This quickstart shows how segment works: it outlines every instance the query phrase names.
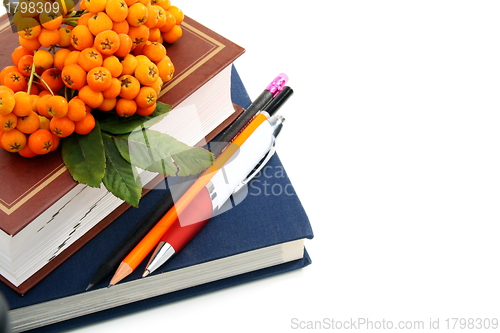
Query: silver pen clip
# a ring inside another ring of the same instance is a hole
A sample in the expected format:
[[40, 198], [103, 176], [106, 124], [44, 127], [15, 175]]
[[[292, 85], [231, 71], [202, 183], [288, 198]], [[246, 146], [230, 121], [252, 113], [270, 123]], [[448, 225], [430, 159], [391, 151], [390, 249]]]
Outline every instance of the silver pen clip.
[[282, 115], [277, 115], [272, 117], [268, 120], [273, 128], [273, 142], [269, 150], [266, 154], [257, 165], [255, 169], [247, 176], [247, 178], [237, 185], [233, 191], [233, 194], [236, 193], [253, 179], [262, 169], [272, 157], [276, 151], [276, 140], [279, 135], [284, 123], [285, 119]]

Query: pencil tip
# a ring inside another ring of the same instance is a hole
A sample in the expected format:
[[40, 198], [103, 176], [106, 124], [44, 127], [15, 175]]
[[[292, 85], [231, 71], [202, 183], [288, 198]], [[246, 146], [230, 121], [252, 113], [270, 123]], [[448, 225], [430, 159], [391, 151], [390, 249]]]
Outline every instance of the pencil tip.
[[149, 275], [150, 273], [150, 271], [146, 269], [143, 274], [142, 277], [145, 277]]
[[110, 288], [115, 285], [111, 284], [109, 284], [107, 288], [109, 289]]
[[93, 287], [93, 284], [91, 283], [90, 282], [86, 289], [87, 292], [89, 289]]

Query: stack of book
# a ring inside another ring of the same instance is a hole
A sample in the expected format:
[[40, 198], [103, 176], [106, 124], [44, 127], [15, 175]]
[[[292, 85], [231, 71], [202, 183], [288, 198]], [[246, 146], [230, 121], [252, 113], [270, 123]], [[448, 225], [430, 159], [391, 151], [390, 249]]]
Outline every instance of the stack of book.
[[[261, 179], [256, 178], [245, 191], [240, 192], [241, 198], [227, 203], [236, 206], [217, 216], [180, 252], [150, 276], [141, 279], [142, 265], [122, 282], [112, 288], [107, 288], [108, 280], [89, 291], [85, 290], [92, 276], [102, 262], [161, 198], [168, 192], [168, 182], [154, 174], [146, 173], [142, 176], [145, 189], [139, 208], [131, 208], [103, 190], [91, 189], [86, 200], [78, 198], [87, 189], [73, 182], [57, 155], [29, 160], [17, 159], [7, 153], [0, 156], [3, 169], [10, 169], [12, 173], [9, 177], [2, 177], [0, 232], [0, 273], [5, 284], [0, 285], [0, 290], [9, 302], [12, 325], [16, 331], [37, 330], [43, 332], [64, 330], [219, 289], [306, 266], [311, 262], [304, 247], [304, 240], [314, 237], [308, 219], [278, 157], [274, 155], [268, 166], [277, 172], [265, 182], [282, 189], [279, 195], [269, 195], [262, 186]], [[185, 18], [183, 38], [169, 47], [168, 51], [176, 67], [176, 76], [164, 87], [162, 99], [165, 103], [173, 105], [174, 109], [159, 126], [161, 130], [190, 145], [202, 145], [211, 140], [236, 118], [240, 112], [250, 104], [250, 100], [232, 63], [245, 50], [191, 19]], [[31, 184], [19, 189], [19, 169], [29, 175]], [[4, 25], [0, 37], [0, 42], [5, 43], [12, 32]], [[81, 209], [73, 208], [71, 201], [76, 199], [87, 204]], [[46, 168], [36, 178], [27, 171], [42, 167]], [[41, 198], [54, 197], [53, 193], [58, 193], [58, 200], [42, 203]], [[67, 183], [62, 188], [60, 182]]]

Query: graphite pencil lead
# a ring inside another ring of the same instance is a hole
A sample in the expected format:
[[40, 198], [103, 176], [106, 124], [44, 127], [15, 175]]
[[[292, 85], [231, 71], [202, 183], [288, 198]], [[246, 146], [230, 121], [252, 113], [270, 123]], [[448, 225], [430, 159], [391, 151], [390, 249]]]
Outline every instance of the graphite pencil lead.
[[87, 291], [93, 287], [95, 285], [91, 283], [90, 282], [86, 289], [86, 291]]

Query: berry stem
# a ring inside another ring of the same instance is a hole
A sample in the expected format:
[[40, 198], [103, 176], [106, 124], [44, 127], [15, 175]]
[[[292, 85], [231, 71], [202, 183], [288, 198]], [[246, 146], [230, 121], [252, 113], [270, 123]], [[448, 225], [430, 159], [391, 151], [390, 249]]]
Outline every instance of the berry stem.
[[36, 69], [35, 66], [35, 65], [33, 62], [30, 75], [28, 83], [28, 87], [27, 92], [30, 96], [31, 93], [31, 89], [33, 82], [34, 77]]
[[48, 89], [52, 96], [56, 95], [54, 93], [47, 83], [42, 77], [35, 73], [34, 74], [39, 80], [40, 78], [40, 81], [44, 83], [44, 86]]

